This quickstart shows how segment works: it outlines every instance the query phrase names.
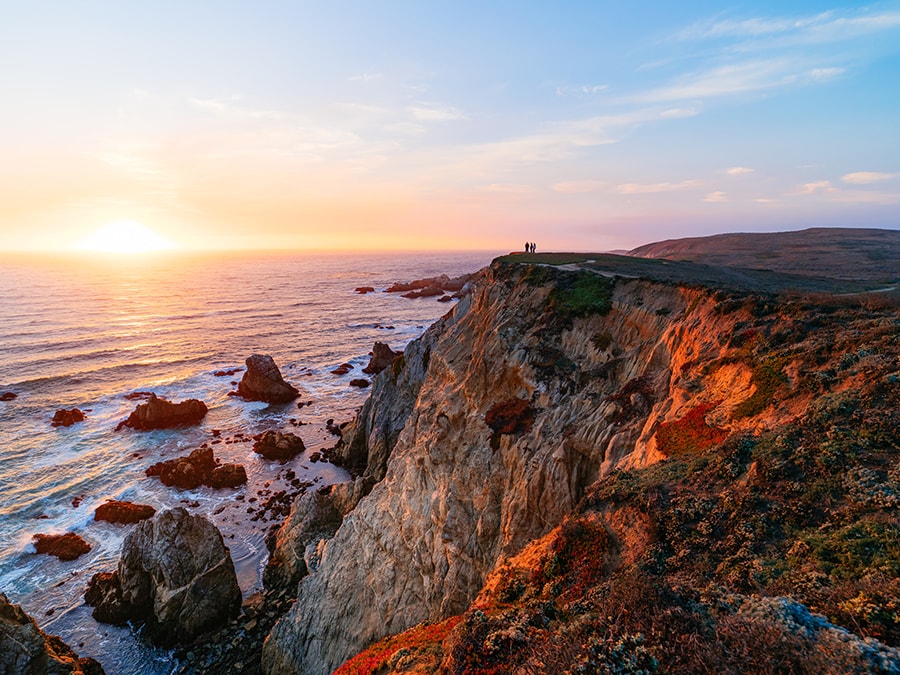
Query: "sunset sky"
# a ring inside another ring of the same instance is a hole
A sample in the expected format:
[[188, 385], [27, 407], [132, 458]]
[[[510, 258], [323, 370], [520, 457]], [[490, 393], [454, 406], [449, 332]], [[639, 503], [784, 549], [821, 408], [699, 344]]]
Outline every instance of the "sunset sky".
[[0, 251], [76, 249], [112, 221], [136, 221], [181, 248], [512, 249], [531, 239], [543, 250], [601, 250], [628, 248], [659, 239], [734, 231], [773, 231], [818, 226], [897, 227], [900, 210], [900, 2], [828, 5], [818, 2], [546, 2], [298, 1], [0, 2]]

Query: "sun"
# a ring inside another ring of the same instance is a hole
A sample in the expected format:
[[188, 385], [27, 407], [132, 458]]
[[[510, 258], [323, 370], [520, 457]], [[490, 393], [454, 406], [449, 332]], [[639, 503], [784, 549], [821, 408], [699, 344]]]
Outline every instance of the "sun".
[[109, 253], [142, 253], [168, 250], [176, 248], [175, 244], [139, 222], [128, 220], [117, 220], [107, 224], [92, 233], [77, 245], [78, 249], [89, 251]]

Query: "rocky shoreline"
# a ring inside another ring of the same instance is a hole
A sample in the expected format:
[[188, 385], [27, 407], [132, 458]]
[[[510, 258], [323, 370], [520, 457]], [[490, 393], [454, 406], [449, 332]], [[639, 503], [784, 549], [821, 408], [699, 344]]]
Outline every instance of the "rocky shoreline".
[[[173, 655], [177, 673], [261, 672], [260, 659], [262, 644], [272, 627], [294, 601], [289, 582], [267, 570], [264, 588], [247, 598], [222, 625], [193, 636], [177, 629], [173, 631], [163, 629], [166, 620], [143, 632], [145, 637], [164, 634], [163, 644], [172, 643], [175, 635], [179, 635]], [[213, 438], [187, 455], [157, 463], [146, 469], [146, 474], [177, 490], [191, 490], [203, 484], [214, 489], [236, 488], [248, 481], [243, 465], [221, 464], [212, 451], [216, 444], [253, 443], [253, 450], [264, 458], [284, 463], [305, 450], [302, 439], [290, 433], [271, 431], [250, 436], [235, 431], [229, 438], [213, 429]], [[199, 424], [207, 414], [207, 405], [195, 398], [176, 403], [160, 397], [149, 390], [125, 395], [139, 404], [115, 430], [129, 429], [138, 433], [156, 429], [175, 429]], [[290, 470], [277, 473], [285, 489], [269, 489], [269, 482], [245, 502], [248, 517], [264, 534], [270, 553], [274, 550], [276, 533], [296, 499], [315, 486], [313, 482], [303, 481]], [[253, 355], [247, 359], [246, 367], [215, 371], [217, 377], [232, 377], [243, 371], [243, 376], [229, 395], [282, 406], [298, 398], [300, 391], [285, 380], [269, 355]], [[95, 574], [85, 594], [98, 620], [120, 625], [133, 620], [141, 627], [148, 609], [122, 607], [122, 585], [117, 572]], [[93, 518], [131, 528], [169, 517], [170, 512], [157, 513], [152, 506], [110, 500], [98, 507]], [[91, 549], [91, 545], [74, 532], [62, 534], [35, 534], [35, 551], [73, 561]], [[364, 372], [372, 377], [387, 368], [399, 354], [383, 343], [376, 343]], [[51, 425], [68, 427], [83, 421], [88, 411], [75, 408], [57, 410]], [[409, 282], [420, 289], [449, 282], [448, 288], [458, 292], [463, 285], [444, 276], [423, 282]], [[88, 659], [79, 660], [68, 647], [59, 649], [88, 666], [82, 671], [90, 675], [104, 672], [99, 664]], [[328, 461], [334, 458], [335, 445], [310, 454], [308, 462]], [[328, 418], [325, 430], [339, 437], [346, 422], [338, 425]], [[14, 392], [4, 392], [1, 401], [14, 401], [18, 395]], [[369, 386], [367, 379], [355, 378], [349, 386]], [[332, 374], [341, 376], [354, 368], [350, 363]], [[290, 423], [298, 427], [305, 423], [291, 417]], [[74, 507], [83, 499], [83, 495], [73, 502]], [[123, 550], [123, 559], [133, 555]]]

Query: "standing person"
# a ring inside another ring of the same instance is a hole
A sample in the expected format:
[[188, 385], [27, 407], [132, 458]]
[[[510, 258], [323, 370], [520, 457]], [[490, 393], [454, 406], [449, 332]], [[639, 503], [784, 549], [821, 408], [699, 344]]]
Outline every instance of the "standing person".
[[525, 245], [525, 252], [528, 253], [530, 252], [530, 248], [531, 244], [530, 242], [526, 242]]

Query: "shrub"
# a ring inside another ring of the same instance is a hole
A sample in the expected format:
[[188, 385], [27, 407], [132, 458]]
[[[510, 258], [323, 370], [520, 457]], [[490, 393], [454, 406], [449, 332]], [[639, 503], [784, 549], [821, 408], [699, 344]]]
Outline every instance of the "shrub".
[[772, 401], [774, 394], [779, 387], [787, 381], [781, 370], [774, 362], [766, 362], [753, 369], [752, 379], [755, 389], [753, 394], [735, 408], [735, 418], [752, 417], [762, 412]]
[[726, 430], [708, 425], [705, 419], [706, 415], [721, 402], [716, 402], [709, 404], [701, 404], [691, 409], [685, 416], [678, 420], [662, 423], [656, 433], [657, 447], [665, 456], [673, 456], [700, 453], [724, 441], [728, 434]]

